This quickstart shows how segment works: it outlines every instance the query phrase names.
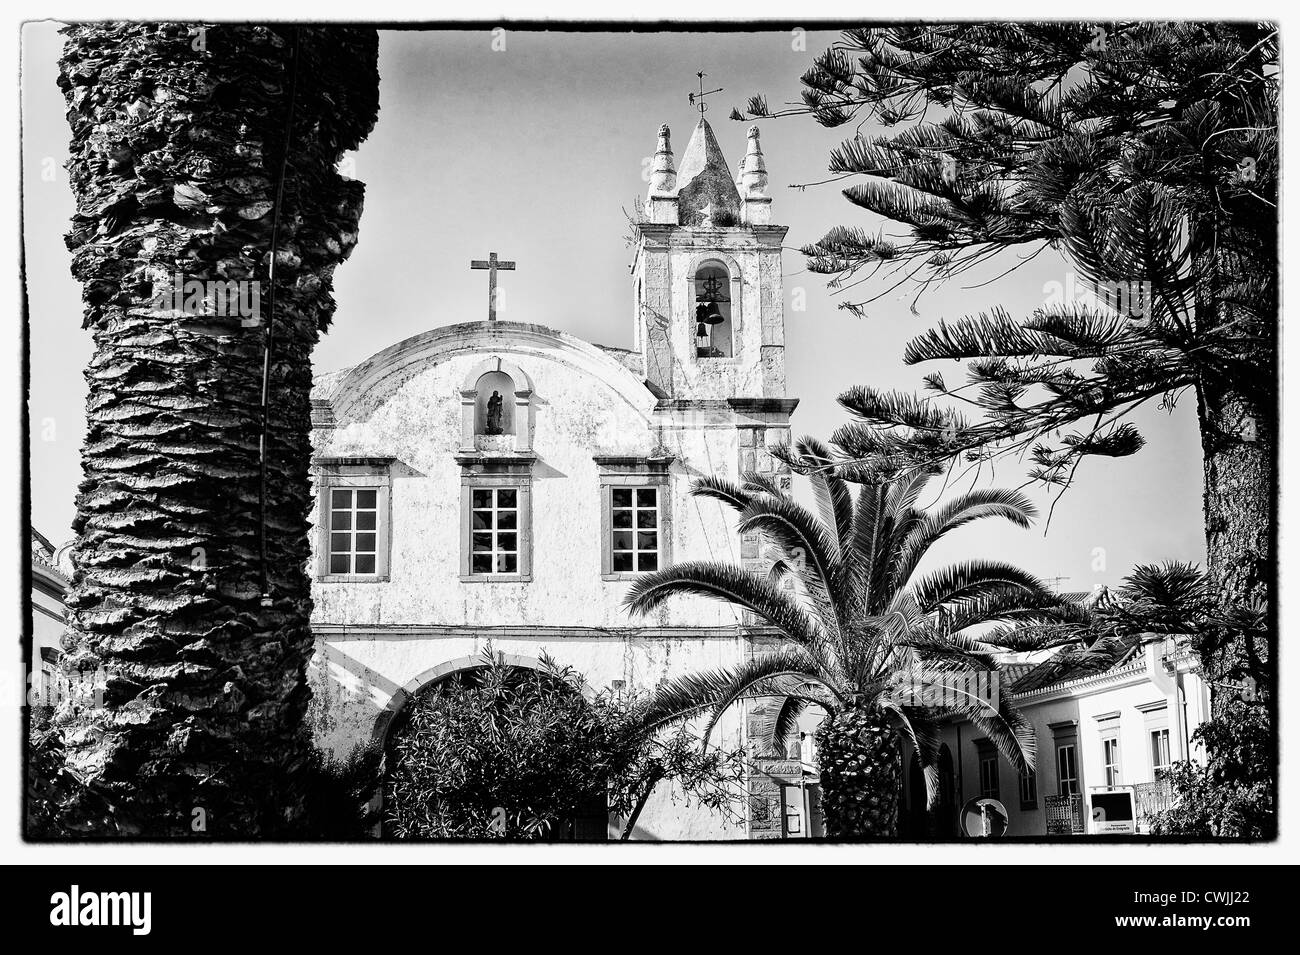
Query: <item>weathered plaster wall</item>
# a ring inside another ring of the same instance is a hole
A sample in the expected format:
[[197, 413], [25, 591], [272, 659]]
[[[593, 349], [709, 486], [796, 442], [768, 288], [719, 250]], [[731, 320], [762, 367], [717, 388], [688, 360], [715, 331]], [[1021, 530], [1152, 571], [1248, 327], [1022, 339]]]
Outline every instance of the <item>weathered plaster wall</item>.
[[[395, 456], [393, 471], [390, 581], [381, 583], [324, 583], [315, 585], [313, 623], [382, 624], [450, 623], [478, 625], [655, 626], [736, 624], [738, 615], [721, 604], [703, 599], [674, 601], [652, 619], [633, 621], [620, 606], [630, 584], [601, 580], [600, 470], [593, 455], [645, 455], [661, 443], [676, 455], [669, 484], [674, 558], [738, 556], [731, 514], [719, 504], [689, 496], [690, 482], [705, 473], [734, 473], [738, 438], [733, 412], [655, 416], [656, 399], [617, 362], [605, 356], [580, 354], [560, 337], [515, 340], [492, 333], [484, 343], [473, 325], [464, 328], [464, 341], [445, 340], [422, 358], [380, 379], [360, 395], [335, 399], [336, 428], [316, 431], [316, 456]], [[488, 354], [504, 356], [528, 374], [534, 386], [532, 430], [538, 460], [533, 469], [533, 580], [528, 583], [463, 583], [458, 579], [461, 541], [459, 440], [462, 379]]]

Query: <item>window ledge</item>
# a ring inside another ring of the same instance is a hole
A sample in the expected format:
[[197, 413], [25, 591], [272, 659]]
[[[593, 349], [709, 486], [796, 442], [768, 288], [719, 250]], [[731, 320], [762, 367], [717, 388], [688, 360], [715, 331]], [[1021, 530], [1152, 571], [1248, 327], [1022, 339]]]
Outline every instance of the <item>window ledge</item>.
[[386, 574], [325, 574], [316, 576], [316, 581], [324, 583], [385, 583], [390, 582], [390, 576]]
[[461, 574], [459, 579], [463, 583], [489, 584], [496, 583], [512, 584], [527, 583], [532, 582], [532, 574]]
[[601, 575], [601, 580], [606, 582], [635, 581], [656, 572], [657, 571], [646, 571], [642, 572], [615, 572]]

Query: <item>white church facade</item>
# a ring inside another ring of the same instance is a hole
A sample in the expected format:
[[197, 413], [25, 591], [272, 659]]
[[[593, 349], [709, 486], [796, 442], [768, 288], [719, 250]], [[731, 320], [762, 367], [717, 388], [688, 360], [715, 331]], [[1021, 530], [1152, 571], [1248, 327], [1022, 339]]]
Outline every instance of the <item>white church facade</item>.
[[[790, 479], [765, 449], [787, 440], [796, 400], [785, 394], [782, 253], [785, 226], [774, 225], [757, 128], [750, 130], [744, 160], [734, 180], [710, 125], [701, 118], [676, 169], [667, 127], [661, 128], [646, 204], [637, 226], [633, 283], [634, 349], [606, 348], [539, 325], [490, 320], [438, 327], [383, 350], [350, 369], [317, 376], [313, 396], [313, 480], [315, 485], [313, 727], [318, 746], [344, 757], [359, 743], [383, 744], [392, 721], [412, 695], [455, 671], [476, 665], [486, 645], [520, 666], [537, 666], [543, 653], [580, 671], [591, 690], [650, 688], [663, 679], [744, 661], [764, 636], [731, 607], [701, 598], [676, 600], [651, 618], [632, 619], [621, 605], [635, 577], [684, 559], [716, 559], [762, 567], [759, 540], [737, 536], [732, 512], [688, 493], [696, 478], [759, 471]], [[662, 785], [639, 819], [634, 839], [769, 838], [808, 831], [806, 804], [789, 795], [801, 772], [796, 760], [750, 782], [743, 828], [707, 811], [685, 806]], [[742, 709], [721, 726], [722, 743], [744, 744], [747, 716]]]

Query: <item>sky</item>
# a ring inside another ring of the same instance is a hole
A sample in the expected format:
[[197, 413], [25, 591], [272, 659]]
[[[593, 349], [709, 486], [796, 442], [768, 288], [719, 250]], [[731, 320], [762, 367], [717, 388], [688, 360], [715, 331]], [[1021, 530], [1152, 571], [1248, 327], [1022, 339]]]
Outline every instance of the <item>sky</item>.
[[[828, 33], [574, 33], [471, 30], [380, 32], [380, 115], [373, 133], [347, 161], [346, 173], [367, 184], [359, 245], [335, 273], [338, 310], [314, 357], [317, 372], [337, 371], [428, 328], [485, 318], [487, 275], [468, 264], [495, 251], [519, 267], [501, 275], [501, 318], [550, 326], [601, 344], [630, 347], [633, 342], [628, 213], [644, 199], [646, 169], [660, 123], [669, 123], [679, 160], [698, 115], [686, 101], [702, 68], [709, 88], [724, 87], [708, 116], [732, 169], [742, 156], [747, 125], [727, 120], [731, 108], [762, 92], [772, 106], [798, 99], [798, 78], [835, 36]], [[1019, 317], [1044, 304], [1049, 284], [1072, 281], [1067, 263], [1049, 250], [1003, 279], [992, 280], [1015, 263], [1014, 253], [930, 291], [911, 313], [910, 295], [887, 295], [859, 319], [840, 309], [824, 277], [807, 272], [798, 249], [840, 223], [876, 230], [886, 225], [843, 199], [836, 184], [789, 187], [825, 180], [828, 151], [853, 129], [826, 130], [805, 116], [764, 122], [761, 130], [776, 223], [789, 225], [784, 262], [788, 394], [800, 399], [793, 432], [825, 438], [848, 418], [835, 397], [854, 383], [915, 391], [934, 364], [907, 367], [900, 360], [906, 341], [938, 322], [1002, 306]], [[979, 557], [1010, 560], [1070, 591], [1115, 584], [1136, 565], [1174, 559], [1204, 564], [1200, 455], [1194, 396], [1186, 395], [1170, 413], [1149, 404], [1133, 418], [1149, 445], [1129, 458], [1088, 460], [1056, 506], [1049, 526], [1023, 530], [990, 521], [969, 525], [940, 543], [926, 564]], [[93, 351], [62, 237], [74, 207], [64, 172], [69, 133], [56, 80], [60, 39], [55, 22], [26, 24], [22, 52], [23, 186], [30, 323], [32, 522], [57, 545], [71, 536], [86, 392], [82, 371]], [[1024, 466], [1007, 459], [977, 486], [1018, 486], [1024, 482]], [[1045, 515], [1055, 494], [1026, 488]], [[872, 295], [884, 287], [877, 282], [857, 292]]]

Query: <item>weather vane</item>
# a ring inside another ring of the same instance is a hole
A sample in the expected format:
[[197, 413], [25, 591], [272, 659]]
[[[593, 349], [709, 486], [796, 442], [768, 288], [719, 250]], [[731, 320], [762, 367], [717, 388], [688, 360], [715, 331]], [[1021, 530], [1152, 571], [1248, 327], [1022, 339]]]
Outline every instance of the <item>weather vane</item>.
[[703, 90], [703, 80], [707, 73], [700, 71], [696, 74], [699, 80], [699, 90], [688, 94], [688, 100], [691, 106], [698, 106], [702, 122], [707, 108], [705, 97], [714, 93], [722, 92], [723, 88], [707, 91]]

